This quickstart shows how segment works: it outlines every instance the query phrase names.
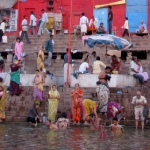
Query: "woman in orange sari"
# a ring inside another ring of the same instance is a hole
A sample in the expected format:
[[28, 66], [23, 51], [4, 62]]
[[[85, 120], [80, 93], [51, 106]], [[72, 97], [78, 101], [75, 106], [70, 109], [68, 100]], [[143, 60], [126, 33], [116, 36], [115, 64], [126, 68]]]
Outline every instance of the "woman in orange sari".
[[72, 100], [72, 110], [73, 120], [73, 124], [80, 124], [81, 118], [81, 107], [80, 102], [83, 95], [83, 91], [79, 88], [79, 84], [76, 83], [75, 86], [76, 87], [72, 90], [70, 96], [71, 94]]

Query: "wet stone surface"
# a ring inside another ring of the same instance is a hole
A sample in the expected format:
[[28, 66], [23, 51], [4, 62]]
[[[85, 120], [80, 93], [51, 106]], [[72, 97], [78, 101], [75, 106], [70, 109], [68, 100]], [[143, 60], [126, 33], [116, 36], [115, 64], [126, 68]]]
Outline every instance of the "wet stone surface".
[[92, 131], [87, 127], [71, 127], [70, 129], [61, 131], [48, 130], [44, 125], [40, 125], [39, 127], [35, 128], [34, 128], [29, 125], [24, 123], [22, 124], [14, 124], [11, 123], [7, 124], [0, 124], [0, 150], [150, 150], [150, 129], [146, 129], [143, 133], [141, 130], [137, 131], [136, 132], [134, 128], [125, 127], [125, 134], [122, 136], [113, 138], [111, 135], [109, 128], [106, 128], [107, 134], [106, 138], [102, 139], [100, 136], [100, 131]]

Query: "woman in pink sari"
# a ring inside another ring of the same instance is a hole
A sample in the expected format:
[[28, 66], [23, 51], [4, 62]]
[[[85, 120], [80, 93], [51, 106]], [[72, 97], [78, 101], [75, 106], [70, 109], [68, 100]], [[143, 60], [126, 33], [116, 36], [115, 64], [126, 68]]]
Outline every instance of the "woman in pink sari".
[[23, 57], [22, 59], [21, 55], [24, 50], [24, 45], [22, 41], [21, 43], [21, 39], [18, 37], [17, 39], [16, 37], [15, 50], [14, 48], [14, 53], [17, 58], [17, 60], [23, 60]]
[[22, 66], [20, 70], [22, 74], [23, 72], [24, 74], [25, 62], [25, 56], [26, 56], [24, 52], [24, 45], [22, 41], [21, 43], [21, 39], [18, 37], [17, 39], [16, 37], [15, 49], [14, 50], [15, 58], [13, 59], [18, 60], [20, 60]]
[[150, 78], [149, 77], [147, 72], [143, 72], [143, 69], [141, 61], [139, 59], [138, 63], [139, 69], [138, 68], [139, 73], [138, 74], [142, 75], [144, 79], [144, 81], [146, 81]]

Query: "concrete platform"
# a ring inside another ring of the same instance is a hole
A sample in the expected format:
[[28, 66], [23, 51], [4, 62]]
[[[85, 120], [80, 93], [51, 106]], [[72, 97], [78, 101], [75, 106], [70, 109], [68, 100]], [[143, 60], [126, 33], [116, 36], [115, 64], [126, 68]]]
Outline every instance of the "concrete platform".
[[[131, 87], [135, 87], [136, 83], [137, 85], [137, 81], [133, 76], [127, 75], [120, 75], [112, 74], [111, 77], [111, 79], [109, 83], [108, 81], [109, 87], [125, 87], [129, 86]], [[80, 87], [97, 87], [96, 83], [98, 80], [98, 74], [81, 74], [77, 77], [79, 78], [77, 79], [73, 76], [71, 74], [71, 78], [70, 85], [71, 87], [75, 87], [73, 86], [77, 83], [79, 83]]]
[[[35, 77], [35, 74], [21, 74], [20, 79], [21, 77], [21, 86], [33, 86], [33, 82]], [[45, 77], [45, 82], [44, 86], [49, 86], [56, 85], [56, 76], [54, 76], [51, 78], [48, 74], [46, 78]], [[0, 77], [2, 77], [4, 81], [4, 85], [7, 86], [11, 85], [10, 84], [10, 74], [8, 73], [0, 73]]]

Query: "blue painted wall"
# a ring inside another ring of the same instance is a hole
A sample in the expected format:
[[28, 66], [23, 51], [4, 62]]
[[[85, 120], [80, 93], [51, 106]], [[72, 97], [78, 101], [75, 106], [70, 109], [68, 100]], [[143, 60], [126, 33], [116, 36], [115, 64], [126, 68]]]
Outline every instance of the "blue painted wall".
[[108, 9], [106, 8], [103, 8], [99, 9], [94, 9], [94, 14], [95, 18], [99, 19], [98, 20], [98, 24], [99, 26], [102, 21], [104, 24], [105, 29], [107, 30], [108, 26], [107, 20], [108, 16]]
[[130, 28], [130, 32], [135, 32], [138, 28], [141, 20], [144, 20], [145, 24], [148, 25], [148, 0], [126, 0], [126, 16], [128, 17], [129, 21]]

